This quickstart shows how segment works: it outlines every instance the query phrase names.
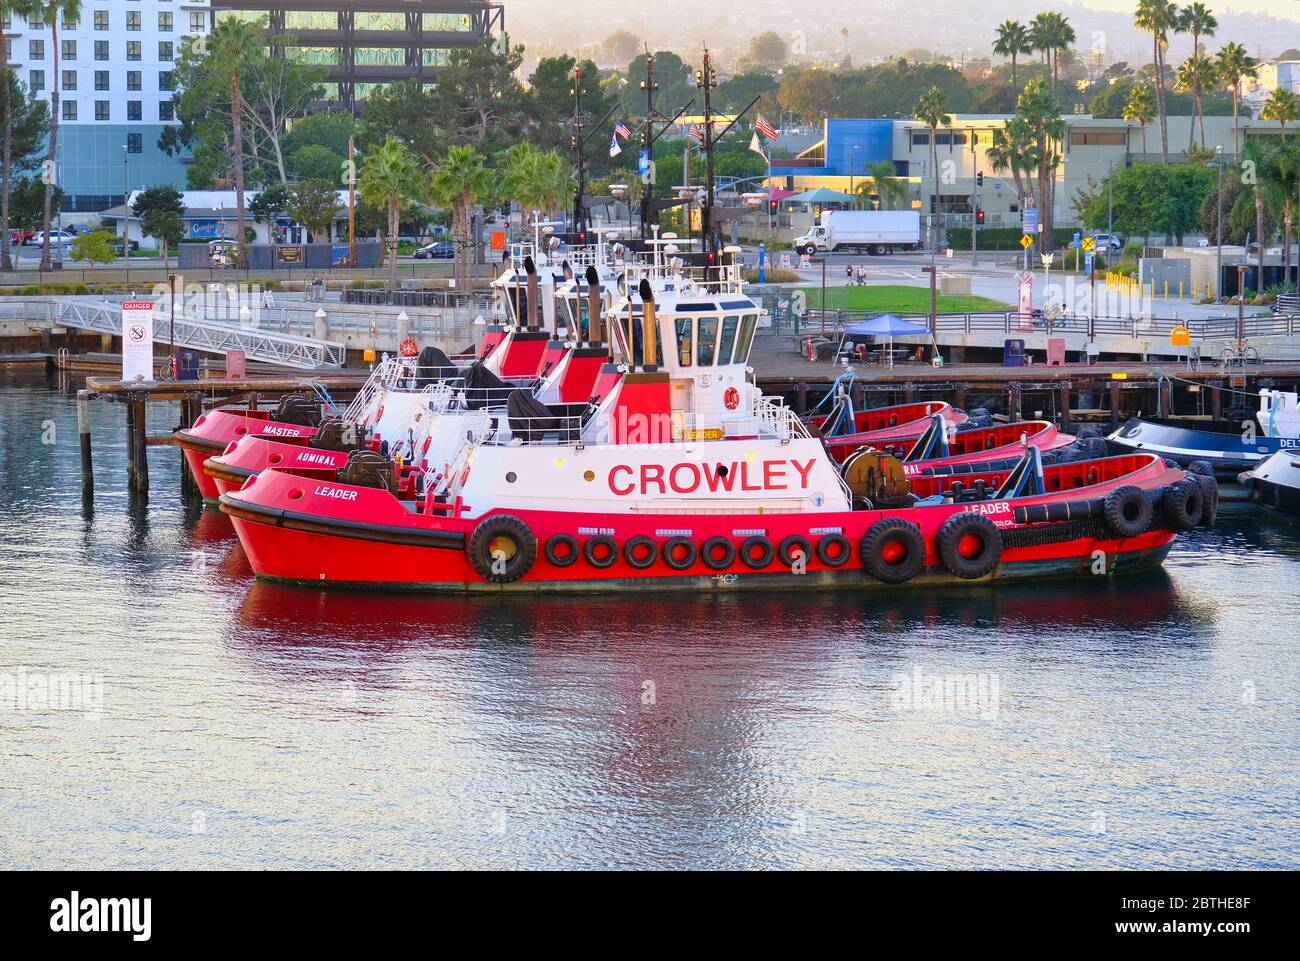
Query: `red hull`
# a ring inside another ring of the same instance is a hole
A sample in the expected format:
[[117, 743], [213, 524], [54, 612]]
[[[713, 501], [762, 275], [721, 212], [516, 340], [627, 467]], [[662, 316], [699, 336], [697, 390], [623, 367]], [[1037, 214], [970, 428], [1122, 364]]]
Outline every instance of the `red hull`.
[[[1002, 532], [1005, 546], [995, 570], [979, 580], [1092, 572], [1104, 554], [1100, 574], [1162, 560], [1174, 538], [1172, 531], [1155, 529], [1131, 538], [1117, 538], [1099, 519], [1035, 525], [1017, 515], [1021, 507], [1098, 498], [1117, 486], [1131, 485], [1155, 490], [1185, 477], [1154, 458], [1115, 458], [1112, 481], [1081, 489], [1002, 502], [832, 513], [747, 515], [667, 514], [648, 515], [512, 510], [537, 539], [537, 556], [527, 574], [512, 584], [498, 585], [478, 574], [465, 547], [482, 520], [424, 513], [381, 490], [351, 487], [270, 469], [221, 501], [222, 510], [229, 514], [254, 572], [261, 577], [294, 582], [397, 590], [608, 590], [634, 586], [664, 588], [801, 588], [850, 584], [856, 588], [875, 583], [864, 571], [855, 547], [839, 565], [823, 559], [816, 549], [821, 542], [838, 536], [857, 546], [871, 526], [884, 518], [901, 518], [916, 526], [924, 540], [926, 558], [916, 583], [954, 582], [935, 547], [937, 533], [956, 514], [977, 513], [990, 517]], [[736, 547], [750, 537], [765, 537], [773, 546], [791, 537], [805, 537], [813, 548], [798, 575], [773, 556], [761, 565], [746, 564], [738, 553], [726, 567], [709, 567], [702, 554], [682, 569], [671, 569], [662, 557], [646, 570], [630, 564], [622, 550], [600, 565], [583, 556], [552, 562], [541, 548], [552, 538], [570, 537], [584, 545], [597, 535], [612, 537], [620, 547], [637, 537], [649, 539], [661, 548], [669, 537], [684, 537], [698, 544], [710, 538], [723, 538]]]
[[[944, 402], [924, 402], [860, 411], [854, 415], [854, 433], [827, 438], [827, 442], [846, 449], [844, 456], [861, 446], [879, 446], [891, 442], [918, 438], [930, 425], [934, 414], [941, 414], [950, 425], [959, 425], [969, 420], [968, 415]], [[808, 419], [810, 425], [821, 428], [828, 418], [821, 416]]]
[[271, 411], [251, 411], [245, 408], [222, 408], [205, 413], [187, 430], [175, 431], [172, 442], [180, 447], [191, 475], [204, 498], [216, 501], [222, 493], [213, 478], [204, 473], [204, 463], [208, 458], [219, 455], [235, 440], [250, 435], [271, 435], [286, 438], [307, 438], [317, 433], [315, 428], [271, 421]]
[[214, 484], [220, 495], [240, 489], [249, 478], [269, 469], [285, 469], [296, 473], [323, 471], [321, 478], [331, 478], [346, 465], [349, 455], [345, 452], [317, 449], [307, 446], [308, 437], [277, 439], [257, 435], [245, 437], [231, 443], [220, 455], [206, 459], [201, 470]]

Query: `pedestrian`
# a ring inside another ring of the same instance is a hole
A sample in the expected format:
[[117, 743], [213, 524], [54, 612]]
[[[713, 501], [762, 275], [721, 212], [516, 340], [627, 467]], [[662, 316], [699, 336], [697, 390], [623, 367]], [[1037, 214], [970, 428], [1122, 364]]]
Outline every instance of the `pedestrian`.
[[274, 309], [274, 301], [273, 294], [270, 288], [264, 290], [263, 299], [263, 305], [264, 309]]

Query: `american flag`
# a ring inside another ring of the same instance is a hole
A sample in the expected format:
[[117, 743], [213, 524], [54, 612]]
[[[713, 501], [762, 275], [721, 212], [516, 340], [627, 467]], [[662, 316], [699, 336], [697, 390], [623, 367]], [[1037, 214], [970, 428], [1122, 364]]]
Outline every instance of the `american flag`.
[[704, 132], [701, 126], [692, 124], [688, 129], [688, 134], [700, 143], [704, 143]]
[[630, 129], [624, 121], [620, 120], [617, 123], [614, 129], [616, 135], [624, 139], [629, 139], [632, 135]]
[[769, 140], [773, 140], [778, 139], [778, 132], [773, 126], [760, 115], [756, 117], [755, 127], [756, 131]]

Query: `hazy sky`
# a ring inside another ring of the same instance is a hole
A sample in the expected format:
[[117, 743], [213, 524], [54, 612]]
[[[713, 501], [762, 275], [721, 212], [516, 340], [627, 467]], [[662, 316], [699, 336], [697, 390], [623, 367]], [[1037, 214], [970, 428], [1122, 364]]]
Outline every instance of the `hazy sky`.
[[[1131, 59], [1150, 54], [1150, 43], [1131, 27], [1135, 0], [992, 0], [978, 5], [967, 0], [876, 0], [871, 4], [842, 0], [666, 0], [638, 4], [623, 0], [505, 0], [507, 26], [517, 39], [531, 46], [547, 44], [565, 48], [600, 40], [621, 26], [660, 44], [689, 49], [707, 41], [718, 49], [742, 45], [748, 37], [771, 28], [789, 38], [805, 37], [810, 56], [844, 50], [843, 29], [849, 29], [848, 50], [865, 58], [922, 46], [950, 55], [988, 56], [996, 24], [1009, 17], [1027, 20], [1042, 9], [1056, 9], [1070, 18], [1079, 37], [1077, 46], [1084, 50], [1101, 41], [1114, 59]], [[1256, 56], [1274, 56], [1286, 47], [1300, 47], [1300, 0], [1205, 0], [1221, 21], [1218, 36], [1207, 41], [1211, 52], [1228, 39], [1241, 40]], [[1171, 61], [1186, 56], [1187, 39], [1175, 38]]]

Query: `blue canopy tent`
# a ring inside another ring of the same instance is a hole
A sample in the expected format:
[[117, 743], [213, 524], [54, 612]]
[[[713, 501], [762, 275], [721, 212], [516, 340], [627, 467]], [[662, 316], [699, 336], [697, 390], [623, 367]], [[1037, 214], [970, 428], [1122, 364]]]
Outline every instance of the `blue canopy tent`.
[[843, 193], [826, 188], [817, 188], [785, 197], [782, 203], [800, 203], [816, 205], [833, 204], [850, 204], [855, 202], [857, 198], [850, 194]]
[[885, 314], [853, 324], [844, 329], [845, 337], [862, 336], [883, 337], [888, 339], [890, 368], [893, 368], [893, 338], [899, 336], [930, 336], [929, 327], [911, 322], [891, 314]]

